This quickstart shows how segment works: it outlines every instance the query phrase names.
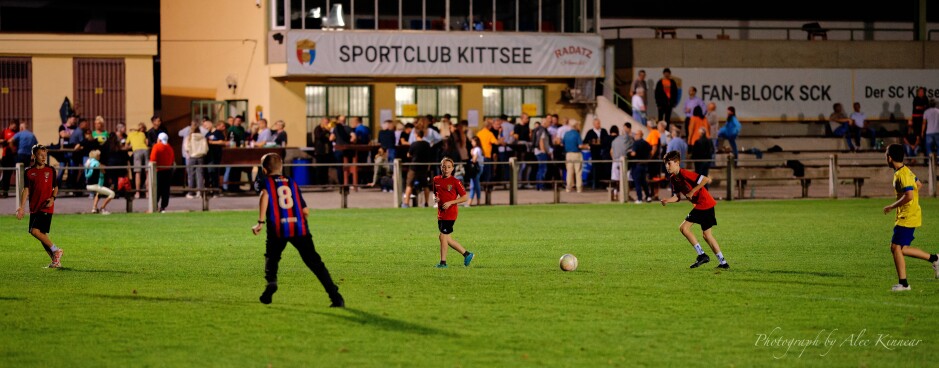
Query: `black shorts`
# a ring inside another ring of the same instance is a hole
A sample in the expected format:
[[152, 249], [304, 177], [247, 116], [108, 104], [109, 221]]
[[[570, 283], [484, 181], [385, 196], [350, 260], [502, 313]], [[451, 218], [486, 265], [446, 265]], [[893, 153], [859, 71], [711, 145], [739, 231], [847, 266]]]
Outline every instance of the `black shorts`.
[[421, 189], [427, 186], [429, 180], [427, 171], [416, 170], [412, 168], [408, 170], [406, 177], [406, 185], [413, 185], [413, 189]]
[[31, 232], [32, 229], [36, 229], [44, 234], [48, 234], [50, 230], [51, 222], [53, 214], [44, 212], [38, 212], [36, 213], [31, 213], [29, 219], [29, 231]]
[[438, 220], [438, 228], [441, 234], [450, 234], [453, 232], [453, 228], [455, 223], [455, 220]]
[[692, 223], [699, 224], [704, 232], [712, 227], [717, 225], [714, 207], [704, 210], [693, 209], [687, 216], [685, 220]]

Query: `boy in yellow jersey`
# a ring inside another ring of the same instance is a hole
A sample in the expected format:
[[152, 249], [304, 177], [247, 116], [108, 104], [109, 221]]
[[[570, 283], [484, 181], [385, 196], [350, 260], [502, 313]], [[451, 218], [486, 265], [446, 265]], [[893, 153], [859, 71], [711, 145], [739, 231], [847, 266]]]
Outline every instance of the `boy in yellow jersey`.
[[925, 260], [931, 263], [938, 279], [939, 277], [939, 254], [929, 254], [922, 250], [910, 246], [915, 228], [920, 227], [922, 223], [922, 214], [918, 199], [918, 191], [922, 184], [911, 170], [903, 164], [905, 152], [903, 146], [898, 144], [891, 144], [886, 151], [887, 165], [895, 170], [893, 182], [897, 197], [895, 202], [883, 208], [884, 215], [896, 209], [896, 219], [893, 236], [891, 242], [891, 249], [899, 279], [899, 284], [893, 286], [891, 291], [907, 291], [911, 289], [907, 281], [905, 260], [904, 255]]

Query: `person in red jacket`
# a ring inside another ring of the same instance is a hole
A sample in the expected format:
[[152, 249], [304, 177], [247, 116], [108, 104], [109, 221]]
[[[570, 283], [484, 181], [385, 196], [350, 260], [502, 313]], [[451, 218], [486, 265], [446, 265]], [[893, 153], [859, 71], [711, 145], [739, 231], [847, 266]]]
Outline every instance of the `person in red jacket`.
[[692, 224], [699, 224], [703, 232], [703, 237], [717, 257], [719, 261], [718, 269], [728, 269], [729, 265], [725, 260], [717, 241], [711, 232], [711, 228], [717, 225], [714, 209], [717, 203], [710, 194], [705, 186], [711, 182], [710, 178], [681, 168], [680, 161], [680, 152], [672, 151], [667, 153], [664, 159], [673, 194], [671, 198], [661, 200], [662, 206], [680, 201], [680, 195], [684, 195], [695, 206], [680, 226], [680, 231], [693, 246], [698, 254], [697, 259], [689, 268], [696, 268], [711, 260], [705, 253], [691, 231]]
[[437, 212], [440, 246], [440, 263], [435, 267], [440, 268], [447, 268], [446, 257], [448, 246], [459, 252], [464, 258], [464, 266], [469, 266], [475, 255], [468, 251], [452, 238], [453, 227], [458, 215], [458, 205], [468, 201], [468, 196], [461, 181], [453, 177], [454, 161], [446, 156], [441, 162], [441, 175], [435, 176], [433, 180], [434, 193], [437, 204]]
[[172, 175], [172, 167], [175, 162], [175, 155], [173, 149], [168, 143], [168, 135], [165, 133], [159, 133], [158, 138], [158, 142], [152, 147], [150, 158], [150, 162], [155, 162], [157, 167], [157, 173], [156, 177], [157, 183], [157, 188], [156, 199], [159, 203], [159, 211], [164, 214], [169, 202], [170, 187]]
[[27, 199], [29, 200], [29, 233], [41, 242], [44, 249], [52, 261], [46, 268], [61, 268], [61, 259], [63, 251], [54, 244], [48, 235], [54, 210], [54, 202], [58, 191], [56, 171], [47, 165], [47, 148], [36, 143], [31, 149], [33, 165], [25, 171], [25, 186], [21, 195], [21, 201], [16, 211], [17, 220], [22, 220]]

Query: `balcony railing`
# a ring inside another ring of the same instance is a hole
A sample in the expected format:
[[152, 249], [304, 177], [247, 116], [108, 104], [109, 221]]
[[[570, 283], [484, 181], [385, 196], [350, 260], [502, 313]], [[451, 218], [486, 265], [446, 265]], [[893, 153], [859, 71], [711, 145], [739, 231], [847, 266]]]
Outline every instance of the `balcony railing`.
[[398, 30], [447, 31], [596, 33], [600, 18], [600, 0], [539, 0], [525, 4], [517, 0], [407, 0], [390, 1], [366, 0], [271, 0], [271, 30], [294, 29]]

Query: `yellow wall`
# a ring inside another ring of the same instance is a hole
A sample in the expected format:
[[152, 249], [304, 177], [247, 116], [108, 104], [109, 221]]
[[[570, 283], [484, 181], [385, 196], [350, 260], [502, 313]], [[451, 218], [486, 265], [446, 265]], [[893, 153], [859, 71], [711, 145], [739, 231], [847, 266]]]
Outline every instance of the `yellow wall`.
[[380, 110], [385, 109], [391, 109], [393, 118], [394, 118], [396, 101], [395, 98], [395, 90], [397, 83], [375, 83], [372, 91], [373, 99], [373, 117], [374, 117], [372, 130], [373, 132], [373, 137], [377, 138], [377, 132], [380, 128], [382, 122], [378, 121], [380, 118]]
[[128, 127], [135, 127], [138, 122], [145, 122], [149, 127], [150, 117], [154, 115], [153, 106], [154, 97], [153, 62], [152, 57], [129, 57], [125, 59], [125, 99], [126, 97], [125, 121]]
[[73, 72], [73, 57], [104, 57], [125, 59], [125, 71], [126, 121], [148, 120], [153, 113], [153, 57], [156, 53], [157, 39], [155, 35], [79, 35], [57, 34], [0, 34], [0, 56], [31, 56], [32, 74], [32, 110], [33, 124], [32, 129], [40, 143], [58, 143], [57, 131], [61, 123], [59, 112], [62, 103], [66, 97], [74, 103]]
[[[73, 62], [71, 57], [32, 57], [33, 131], [40, 143], [45, 144], [54, 142], [58, 143], [57, 128], [62, 124], [59, 115], [59, 109], [65, 97], [73, 102]], [[152, 106], [152, 99], [148, 105]]]
[[[161, 29], [163, 39], [161, 43], [161, 92], [165, 99], [205, 99], [204, 91], [214, 91], [212, 98], [218, 100], [247, 99], [249, 106], [247, 120], [254, 121], [255, 106], [261, 105], [266, 118], [271, 121], [281, 119], [270, 106], [271, 84], [269, 68], [266, 63], [266, 31], [269, 14], [266, 0], [259, 9], [254, 1], [210, 0], [162, 0], [161, 5]], [[174, 103], [164, 106], [164, 116], [173, 119], [189, 113], [188, 105], [181, 103]], [[226, 78], [230, 75], [237, 79], [237, 89], [233, 91], [228, 88]]]
[[284, 120], [286, 124], [285, 127], [288, 137], [288, 146], [293, 147], [302, 147], [306, 146], [306, 136], [307, 132], [306, 121], [306, 113], [305, 90], [306, 83], [302, 82], [284, 82], [270, 78], [270, 99], [271, 103], [270, 107], [271, 115], [265, 114], [268, 118], [269, 127], [277, 120]]

